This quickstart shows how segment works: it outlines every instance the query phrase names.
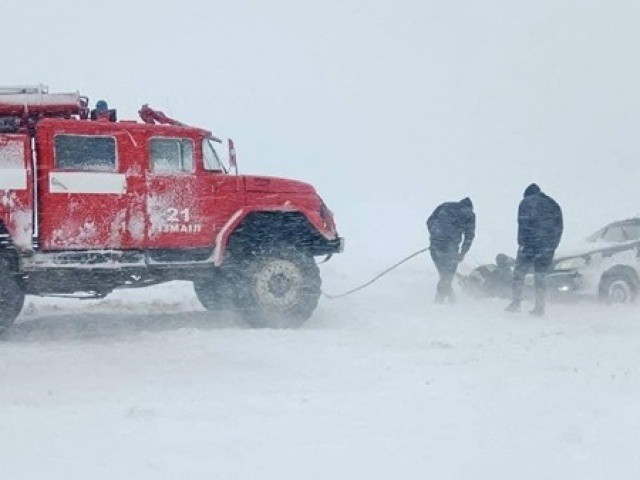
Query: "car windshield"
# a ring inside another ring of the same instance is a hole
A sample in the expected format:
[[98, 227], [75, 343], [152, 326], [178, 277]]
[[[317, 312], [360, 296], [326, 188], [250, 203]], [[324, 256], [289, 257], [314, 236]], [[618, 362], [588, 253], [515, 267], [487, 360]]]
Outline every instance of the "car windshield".
[[590, 235], [586, 240], [591, 243], [601, 242], [612, 243], [622, 243], [640, 239], [640, 225], [632, 224], [613, 224], [599, 230]]
[[215, 149], [213, 144], [213, 140], [209, 139], [204, 139], [202, 147], [203, 153], [203, 158], [204, 166], [205, 170], [210, 171], [220, 171], [227, 172], [227, 170], [220, 159]]
[[624, 226], [624, 231], [626, 236], [628, 240], [636, 240], [640, 239], [640, 225], [628, 225]]
[[603, 232], [607, 229], [600, 229], [595, 232], [587, 237], [586, 241], [590, 243], [595, 243], [599, 240], [601, 239]]

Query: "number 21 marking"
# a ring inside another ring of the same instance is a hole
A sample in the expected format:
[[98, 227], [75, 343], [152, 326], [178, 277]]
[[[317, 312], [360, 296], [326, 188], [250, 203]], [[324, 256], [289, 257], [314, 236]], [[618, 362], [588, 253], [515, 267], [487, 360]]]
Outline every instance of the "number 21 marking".
[[172, 207], [167, 209], [166, 214], [167, 212], [167, 221], [173, 223], [183, 222], [188, 223], [190, 220], [190, 209], [188, 208], [181, 210]]

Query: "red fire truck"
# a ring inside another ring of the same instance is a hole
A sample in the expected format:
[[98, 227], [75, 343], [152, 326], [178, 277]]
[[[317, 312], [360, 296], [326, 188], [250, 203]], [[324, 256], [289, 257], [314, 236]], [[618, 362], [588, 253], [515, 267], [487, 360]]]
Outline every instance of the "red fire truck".
[[[284, 178], [232, 174], [218, 156], [220, 140], [204, 129], [188, 126], [144, 105], [140, 111], [141, 121], [116, 121], [116, 112], [100, 100], [92, 111], [87, 98], [76, 93], [64, 94], [49, 93], [45, 86], [0, 88], [0, 329], [8, 327], [20, 313], [26, 295], [102, 298], [117, 288], [143, 287], [173, 280], [192, 280], [196, 295], [207, 310], [236, 310], [253, 326], [284, 327], [298, 326], [310, 317], [317, 304], [321, 282], [315, 257], [341, 252], [344, 243], [337, 233], [333, 216], [311, 185]], [[230, 141], [229, 162], [235, 165], [235, 152]]]

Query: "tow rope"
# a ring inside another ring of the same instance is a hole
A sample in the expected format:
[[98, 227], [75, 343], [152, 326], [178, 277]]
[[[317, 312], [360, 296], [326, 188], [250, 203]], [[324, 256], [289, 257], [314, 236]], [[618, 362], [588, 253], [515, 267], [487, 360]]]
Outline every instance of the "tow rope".
[[385, 270], [377, 275], [367, 282], [357, 287], [342, 293], [334, 295], [328, 294], [326, 292], [322, 291], [323, 296], [329, 299], [335, 299], [344, 297], [354, 293], [367, 287], [372, 284], [385, 275], [409, 260], [429, 250], [429, 247], [426, 247], [404, 258], [400, 261]]

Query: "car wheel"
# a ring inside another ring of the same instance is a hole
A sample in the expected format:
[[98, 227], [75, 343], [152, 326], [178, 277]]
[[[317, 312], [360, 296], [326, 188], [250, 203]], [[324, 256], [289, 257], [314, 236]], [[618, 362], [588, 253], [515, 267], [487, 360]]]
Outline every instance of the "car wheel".
[[602, 278], [600, 289], [600, 299], [609, 304], [625, 304], [630, 303], [635, 300], [636, 292], [633, 283], [626, 276], [620, 275], [613, 275]]
[[280, 248], [256, 254], [245, 260], [242, 275], [242, 295], [240, 309], [245, 320], [253, 327], [282, 328], [296, 328], [309, 319], [316, 307], [321, 293], [321, 281], [318, 267], [313, 257], [291, 248]]

